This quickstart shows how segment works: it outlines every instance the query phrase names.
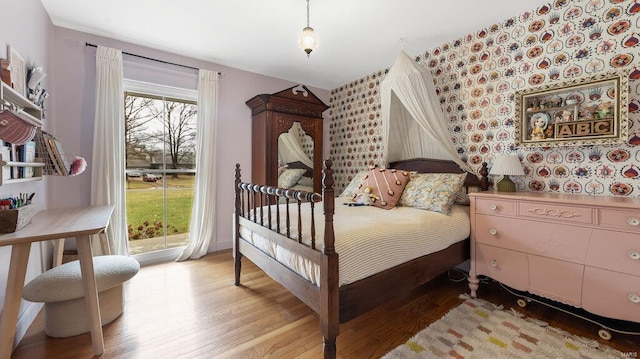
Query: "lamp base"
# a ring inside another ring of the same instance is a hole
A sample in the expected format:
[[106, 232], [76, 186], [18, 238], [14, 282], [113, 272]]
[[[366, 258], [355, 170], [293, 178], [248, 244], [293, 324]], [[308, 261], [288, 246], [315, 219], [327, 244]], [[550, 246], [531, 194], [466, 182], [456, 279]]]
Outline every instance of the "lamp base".
[[510, 179], [508, 175], [504, 175], [502, 179], [497, 183], [497, 188], [498, 192], [516, 192], [516, 186], [514, 182]]

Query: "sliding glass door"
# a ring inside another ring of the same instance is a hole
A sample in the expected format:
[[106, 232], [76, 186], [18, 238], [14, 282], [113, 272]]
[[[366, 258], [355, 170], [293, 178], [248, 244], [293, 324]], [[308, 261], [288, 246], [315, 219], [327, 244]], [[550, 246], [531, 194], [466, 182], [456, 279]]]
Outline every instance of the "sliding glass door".
[[195, 163], [196, 117], [197, 113], [196, 92], [125, 81], [125, 126], [127, 205], [127, 215], [129, 243], [129, 253], [133, 255], [146, 255], [153, 262], [153, 257], [164, 256], [168, 250], [174, 255], [188, 243], [190, 219], [193, 200], [195, 173]]

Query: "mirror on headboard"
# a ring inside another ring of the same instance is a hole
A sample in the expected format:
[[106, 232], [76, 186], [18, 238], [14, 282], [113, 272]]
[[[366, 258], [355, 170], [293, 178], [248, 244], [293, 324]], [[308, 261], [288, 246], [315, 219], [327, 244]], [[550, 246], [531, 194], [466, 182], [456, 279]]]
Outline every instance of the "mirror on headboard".
[[301, 169], [305, 170], [299, 180], [292, 186], [293, 188], [313, 192], [313, 180], [314, 168], [313, 160], [314, 142], [311, 136], [305, 132], [300, 123], [296, 121], [292, 125], [287, 132], [281, 133], [278, 138], [278, 160], [279, 174], [286, 169]]

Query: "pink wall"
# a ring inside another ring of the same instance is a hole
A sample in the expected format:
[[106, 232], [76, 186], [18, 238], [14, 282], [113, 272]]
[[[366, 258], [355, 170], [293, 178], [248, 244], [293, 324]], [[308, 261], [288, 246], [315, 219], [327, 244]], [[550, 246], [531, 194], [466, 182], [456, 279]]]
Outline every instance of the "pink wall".
[[[230, 248], [232, 235], [231, 216], [233, 209], [233, 184], [235, 163], [240, 163], [243, 170], [243, 178], [250, 179], [251, 151], [251, 114], [244, 102], [258, 94], [276, 92], [297, 84], [287, 81], [227, 67], [109, 39], [56, 27], [52, 50], [52, 57], [54, 61], [55, 82], [51, 90], [55, 95], [56, 110], [51, 114], [52, 132], [63, 142], [65, 151], [91, 159], [92, 149], [95, 76], [95, 48], [85, 46], [85, 42], [115, 48], [127, 52], [199, 68], [209, 69], [222, 72], [219, 93], [217, 150], [219, 155], [217, 185], [218, 200], [217, 207], [217, 234], [210, 247], [210, 251]], [[125, 77], [179, 87], [197, 89], [197, 79], [195, 71], [138, 59], [124, 55]], [[76, 177], [52, 178], [55, 190], [51, 194], [52, 206], [73, 206], [89, 204], [90, 196], [90, 168], [83, 174]], [[328, 103], [329, 91], [310, 87], [319, 98]]]
[[[29, 68], [35, 65], [41, 66], [45, 69], [45, 73], [49, 73], [51, 52], [50, 48], [53, 27], [39, 0], [23, 0], [21, 1], [3, 1], [0, 10], [2, 14], [2, 21], [0, 21], [0, 58], [7, 58], [6, 45], [11, 45], [25, 60]], [[46, 180], [41, 181], [7, 184], [0, 187], [0, 198], [16, 195], [21, 192], [35, 192], [34, 204], [40, 208], [47, 208], [46, 193]], [[17, 339], [21, 338], [40, 308], [40, 306], [23, 300], [20, 309], [17, 335]], [[11, 249], [7, 247], [0, 247], [0, 303], [4, 303]], [[28, 282], [42, 272], [41, 247], [39, 243], [31, 246], [31, 253], [28, 264], [26, 280]], [[43, 81], [43, 87], [48, 89], [52, 82], [48, 75]]]
[[[121, 42], [53, 26], [39, 0], [4, 1], [1, 10], [4, 16], [0, 24], [0, 57], [6, 58], [6, 47], [2, 44], [11, 44], [25, 59], [29, 66], [42, 66], [47, 76], [42, 83], [50, 95], [46, 103], [46, 119], [43, 127], [61, 140], [66, 153], [82, 156], [90, 161], [92, 154], [95, 72], [95, 48], [85, 46], [85, 42], [116, 48], [124, 51], [199, 68], [221, 71], [223, 75], [220, 83], [218, 115], [218, 168], [217, 189], [218, 193], [217, 216], [218, 229], [209, 250], [213, 251], [230, 248], [232, 232], [231, 219], [233, 208], [233, 171], [236, 161], [241, 164], [245, 178], [250, 178], [251, 150], [250, 128], [251, 122], [250, 109], [243, 103], [257, 94], [276, 92], [295, 85], [295, 83]], [[91, 187], [90, 168], [83, 174], [76, 177], [46, 176], [42, 181], [0, 186], [0, 197], [11, 196], [21, 192], [37, 192], [35, 204], [41, 208], [81, 206], [89, 204]], [[185, 70], [152, 62], [140, 62], [125, 55], [125, 75], [130, 78], [172, 86], [197, 89], [197, 76], [195, 70]], [[51, 247], [45, 243], [45, 254], [41, 256], [39, 243], [32, 247], [27, 276], [28, 282], [50, 265]], [[18, 326], [17, 339], [21, 338], [41, 306], [23, 301]], [[11, 250], [2, 246], [0, 250], [0, 303], [4, 302], [6, 282]], [[317, 88], [309, 88], [325, 102], [329, 102], [329, 91]]]

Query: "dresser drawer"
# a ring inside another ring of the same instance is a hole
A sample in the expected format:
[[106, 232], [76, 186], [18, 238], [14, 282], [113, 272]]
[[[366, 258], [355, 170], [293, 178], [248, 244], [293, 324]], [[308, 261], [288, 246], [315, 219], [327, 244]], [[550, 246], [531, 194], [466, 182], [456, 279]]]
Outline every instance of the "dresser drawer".
[[474, 263], [476, 270], [476, 275], [486, 275], [493, 279], [519, 290], [526, 291], [529, 286], [529, 279], [528, 264], [526, 255], [522, 253], [505, 249], [480, 244], [476, 244], [476, 257]]
[[640, 234], [599, 230], [594, 230], [590, 242], [585, 263], [586, 265], [625, 273], [633, 275], [640, 276]]
[[519, 216], [522, 217], [534, 218], [547, 221], [555, 221], [567, 223], [593, 224], [593, 209], [588, 207], [571, 206], [563, 205], [554, 205], [550, 203], [536, 202], [519, 202]]
[[603, 227], [640, 233], [640, 211], [634, 211], [628, 210], [624, 211], [620, 210], [604, 209], [600, 209], [598, 212], [599, 226], [605, 228]]
[[475, 212], [480, 213], [492, 214], [507, 215], [516, 215], [516, 202], [512, 201], [497, 199], [477, 198], [475, 202]]
[[603, 316], [618, 319], [636, 322], [640, 322], [640, 277], [590, 267], [586, 267], [583, 284], [583, 292], [582, 305], [585, 310]]
[[569, 261], [580, 264], [584, 263], [592, 229], [583, 227], [574, 227], [569, 225], [554, 223], [542, 223], [520, 219], [477, 214], [474, 236], [476, 242], [538, 255]]
[[584, 269], [584, 265], [532, 255], [529, 255], [528, 258], [530, 278], [529, 292], [563, 303], [571, 305], [575, 307], [580, 307], [582, 290], [582, 282]]

